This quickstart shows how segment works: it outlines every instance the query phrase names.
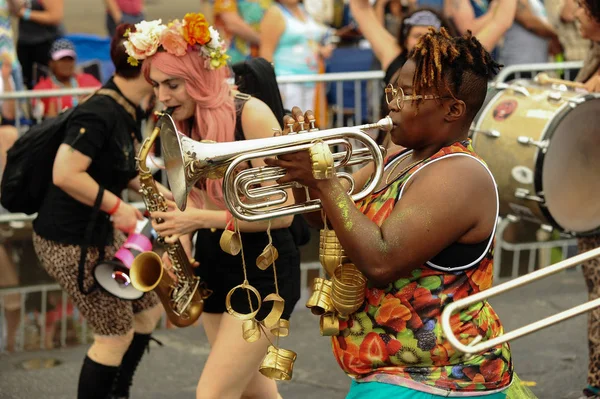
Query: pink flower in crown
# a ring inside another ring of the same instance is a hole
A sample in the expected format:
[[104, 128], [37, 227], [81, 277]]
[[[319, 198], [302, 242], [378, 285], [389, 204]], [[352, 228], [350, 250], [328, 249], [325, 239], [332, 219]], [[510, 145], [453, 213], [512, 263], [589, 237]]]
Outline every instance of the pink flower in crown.
[[147, 21], [143, 21], [135, 25], [137, 31], [129, 33], [128, 39], [124, 44], [128, 55], [138, 60], [144, 59], [156, 53], [157, 50], [160, 44], [160, 39], [162, 32], [167, 28], [161, 24], [161, 20]]
[[169, 53], [178, 56], [183, 56], [187, 53], [188, 44], [183, 36], [183, 26], [179, 20], [173, 20], [166, 29], [162, 32], [160, 40], [164, 49]]

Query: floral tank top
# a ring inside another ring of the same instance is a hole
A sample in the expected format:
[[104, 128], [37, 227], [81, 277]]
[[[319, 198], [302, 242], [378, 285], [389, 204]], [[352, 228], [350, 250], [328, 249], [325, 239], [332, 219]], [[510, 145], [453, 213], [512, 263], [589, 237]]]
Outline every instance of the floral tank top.
[[[508, 387], [512, 379], [513, 369], [509, 344], [503, 344], [465, 360], [462, 353], [456, 351], [444, 337], [441, 327], [441, 314], [447, 304], [491, 287], [493, 276], [493, 233], [475, 261], [461, 267], [445, 268], [430, 261], [384, 288], [366, 287], [364, 306], [345, 321], [340, 321], [340, 334], [332, 339], [333, 352], [341, 368], [358, 382], [378, 381], [407, 387], [420, 391], [446, 396], [464, 396], [497, 392]], [[389, 216], [401, 195], [404, 184], [422, 168], [431, 163], [449, 156], [471, 156], [485, 165], [474, 152], [470, 140], [451, 144], [410, 170], [382, 191], [374, 193], [357, 203], [362, 212], [379, 225]], [[482, 335], [484, 341], [501, 335], [503, 328], [497, 315], [486, 300], [456, 312], [451, 319], [455, 335], [465, 342], [469, 342], [478, 335]]]

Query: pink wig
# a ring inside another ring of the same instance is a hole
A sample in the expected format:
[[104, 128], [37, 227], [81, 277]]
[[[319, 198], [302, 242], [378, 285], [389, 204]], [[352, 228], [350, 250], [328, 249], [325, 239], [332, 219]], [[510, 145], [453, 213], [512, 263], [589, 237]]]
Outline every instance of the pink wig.
[[[149, 74], [151, 65], [153, 65], [164, 74], [175, 77], [183, 78], [188, 95], [193, 98], [196, 103], [195, 115], [190, 129], [187, 121], [176, 121], [177, 129], [195, 140], [210, 140], [218, 142], [230, 142], [235, 140], [234, 133], [236, 118], [236, 113], [233, 100], [230, 94], [230, 88], [226, 81], [228, 74], [228, 68], [221, 68], [214, 70], [210, 70], [205, 67], [205, 59], [194, 51], [190, 51], [184, 56], [179, 57], [165, 52], [158, 52], [143, 63], [143, 71], [146, 78], [150, 82]], [[222, 188], [222, 179], [217, 180], [207, 180], [205, 185], [208, 196], [219, 206], [225, 209]], [[202, 206], [201, 196], [192, 189], [191, 200], [198, 206]], [[202, 180], [196, 185], [203, 189]]]

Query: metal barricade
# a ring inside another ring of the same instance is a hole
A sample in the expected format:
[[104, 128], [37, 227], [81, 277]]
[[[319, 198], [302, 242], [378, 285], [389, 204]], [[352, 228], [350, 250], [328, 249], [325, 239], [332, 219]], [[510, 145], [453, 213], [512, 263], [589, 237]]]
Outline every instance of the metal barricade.
[[514, 75], [514, 78], [519, 79], [526, 74], [528, 77], [532, 77], [541, 72], [554, 72], [563, 71], [564, 75], [563, 79], [570, 80], [574, 80], [577, 72], [583, 65], [583, 61], [570, 61], [568, 62], [544, 63], [527, 64], [513, 65], [502, 68], [494, 80], [496, 82], [505, 82], [510, 77]]
[[[563, 238], [524, 242], [512, 243], [504, 240], [504, 234], [506, 229], [512, 222], [505, 218], [500, 220], [497, 229], [496, 234], [494, 254], [494, 281], [498, 281], [512, 279], [558, 262], [573, 256], [578, 241], [574, 238]], [[512, 251], [512, 260], [508, 273], [502, 268], [504, 256], [509, 255]], [[527, 263], [525, 268], [522, 267], [522, 256], [527, 256]]]

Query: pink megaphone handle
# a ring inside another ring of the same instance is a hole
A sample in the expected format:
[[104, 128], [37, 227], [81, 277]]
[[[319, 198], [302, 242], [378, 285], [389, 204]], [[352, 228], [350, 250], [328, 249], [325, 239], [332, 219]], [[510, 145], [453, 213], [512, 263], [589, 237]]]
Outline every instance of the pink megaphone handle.
[[140, 234], [134, 233], [129, 236], [126, 241], [123, 245], [123, 247], [133, 249], [139, 252], [144, 252], [152, 250], [152, 243], [149, 238], [145, 236]]
[[134, 255], [126, 248], [123, 246], [115, 253], [114, 258], [118, 259], [119, 260], [129, 269], [130, 269], [134, 259]]

